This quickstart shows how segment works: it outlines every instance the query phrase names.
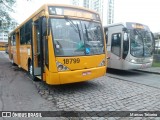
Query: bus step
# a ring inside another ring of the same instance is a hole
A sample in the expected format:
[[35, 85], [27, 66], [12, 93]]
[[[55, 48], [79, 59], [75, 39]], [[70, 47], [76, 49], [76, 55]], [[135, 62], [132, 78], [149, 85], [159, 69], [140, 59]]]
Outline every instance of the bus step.
[[41, 76], [35, 76], [39, 79], [41, 79]]

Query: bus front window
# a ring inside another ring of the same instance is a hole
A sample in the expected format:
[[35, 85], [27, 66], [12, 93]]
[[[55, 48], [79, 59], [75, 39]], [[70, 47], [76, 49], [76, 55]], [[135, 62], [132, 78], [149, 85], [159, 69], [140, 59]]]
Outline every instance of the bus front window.
[[132, 29], [134, 30], [130, 30], [130, 38], [131, 54], [135, 57], [149, 57], [152, 55], [153, 47], [153, 43], [152, 45], [153, 39], [152, 41], [151, 33], [148, 32], [144, 30], [138, 29]]
[[77, 20], [68, 18], [64, 19], [61, 19], [51, 18], [51, 25], [52, 29], [54, 46], [55, 54], [57, 56], [80, 56], [98, 54], [102, 54], [103, 52], [104, 43], [103, 38], [102, 29], [99, 29], [99, 27], [101, 28], [100, 24], [95, 22], [85, 21]]
[[144, 56], [149, 57], [153, 54], [154, 45], [153, 44], [153, 40], [152, 36], [150, 32], [145, 32], [143, 33], [144, 37]]
[[90, 54], [88, 55], [95, 54], [100, 54], [104, 53], [104, 44], [102, 30], [100, 24], [95, 22], [89, 21], [82, 21], [83, 37], [84, 35], [85, 48], [86, 50], [89, 49], [90, 51], [88, 52], [86, 51], [86, 54]]

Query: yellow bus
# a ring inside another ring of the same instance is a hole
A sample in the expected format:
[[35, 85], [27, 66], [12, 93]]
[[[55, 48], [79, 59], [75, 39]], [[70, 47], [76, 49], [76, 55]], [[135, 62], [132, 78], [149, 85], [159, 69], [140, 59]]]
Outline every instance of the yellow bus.
[[6, 42], [0, 42], [0, 51], [5, 51], [6, 47]]
[[7, 46], [6, 44], [8, 44], [8, 31], [2, 30], [0, 30], [0, 51], [5, 51], [5, 50]]
[[12, 62], [13, 63], [26, 70], [31, 75], [33, 79], [38, 78], [44, 81], [48, 84], [54, 85], [59, 84], [64, 84], [84, 81], [91, 80], [98, 77], [105, 75], [106, 71], [106, 46], [104, 38], [103, 30], [101, 22], [99, 15], [95, 12], [84, 8], [67, 5], [45, 4], [34, 13], [25, 21], [13, 31], [9, 35], [9, 56]]

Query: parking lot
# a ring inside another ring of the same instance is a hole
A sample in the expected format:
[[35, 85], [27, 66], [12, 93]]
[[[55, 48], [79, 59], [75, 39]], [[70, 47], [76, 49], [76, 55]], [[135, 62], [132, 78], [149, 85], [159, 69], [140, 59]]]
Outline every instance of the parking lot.
[[[65, 85], [52, 86], [48, 85], [43, 82], [34, 82], [27, 76], [26, 72], [16, 66], [12, 66], [8, 59], [7, 55], [3, 52], [0, 52], [0, 95], [0, 110], [3, 111], [31, 111], [29, 110], [36, 111], [160, 111], [160, 88], [150, 86], [143, 84], [138, 83], [112, 77], [107, 76], [107, 75], [88, 82], [77, 83]], [[127, 117], [123, 118], [119, 117], [103, 117], [97, 118], [95, 114], [96, 112], [91, 113], [94, 116], [83, 117], [82, 115], [81, 119], [109, 119], [113, 120], [122, 119], [129, 119], [133, 120], [142, 119], [154, 119], [159, 120], [159, 117]], [[69, 119], [67, 118], [60, 118], [63, 119]], [[59, 119], [58, 117], [53, 119]]]

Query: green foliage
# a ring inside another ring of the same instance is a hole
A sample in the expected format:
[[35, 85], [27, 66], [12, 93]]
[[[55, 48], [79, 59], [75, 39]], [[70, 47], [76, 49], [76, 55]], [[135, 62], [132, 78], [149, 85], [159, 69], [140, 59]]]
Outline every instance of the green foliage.
[[2, 27], [2, 23], [5, 23], [6, 26], [6, 23], [8, 27], [11, 23], [12, 17], [11, 19], [10, 12], [14, 12], [13, 8], [15, 3], [16, 3], [16, 0], [0, 0], [0, 26], [1, 30], [3, 26]]
[[154, 61], [152, 65], [152, 67], [160, 67], [160, 62], [156, 61]]

